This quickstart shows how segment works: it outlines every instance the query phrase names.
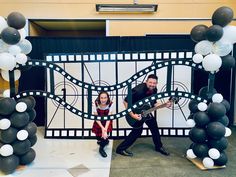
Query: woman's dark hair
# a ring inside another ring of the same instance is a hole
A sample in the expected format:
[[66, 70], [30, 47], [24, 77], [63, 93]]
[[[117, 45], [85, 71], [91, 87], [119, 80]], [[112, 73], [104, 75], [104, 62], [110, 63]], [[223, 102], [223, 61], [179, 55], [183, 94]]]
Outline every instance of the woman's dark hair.
[[108, 93], [104, 91], [101, 91], [98, 96], [96, 100], [95, 101], [99, 104], [101, 104], [100, 98], [101, 94], [106, 94], [108, 99], [106, 103], [106, 105], [110, 104], [111, 100], [110, 102], [110, 97]]
[[150, 74], [149, 76], [148, 74], [147, 80], [151, 78], [152, 79], [158, 80], [158, 77], [154, 74]]

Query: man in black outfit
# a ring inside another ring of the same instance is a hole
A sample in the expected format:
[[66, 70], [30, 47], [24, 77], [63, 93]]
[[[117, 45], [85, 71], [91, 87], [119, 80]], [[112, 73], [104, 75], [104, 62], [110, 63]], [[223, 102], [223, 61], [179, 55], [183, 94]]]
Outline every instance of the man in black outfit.
[[[157, 87], [156, 89], [158, 78], [156, 75], [152, 74], [150, 75], [149, 75], [145, 83], [140, 84], [133, 88], [132, 91], [132, 104], [144, 98], [152, 95], [157, 93]], [[164, 148], [162, 144], [159, 132], [159, 129], [157, 125], [157, 121], [156, 120], [152, 114], [147, 115], [149, 116], [147, 120], [145, 122], [149, 128], [152, 134], [152, 138], [155, 145], [155, 150], [159, 152], [164, 155], [168, 156], [169, 154]], [[142, 126], [138, 128], [133, 128], [129, 135], [125, 138], [125, 140], [117, 147], [116, 152], [117, 153], [121, 155], [128, 156], [133, 156], [133, 153], [127, 150], [136, 140], [141, 135], [143, 130], [143, 126]], [[160, 108], [169, 107], [172, 105], [171, 101], [167, 101], [167, 102], [161, 105], [159, 105], [154, 99], [154, 101], [150, 103], [153, 107], [155, 106]], [[136, 113], [131, 112], [129, 113], [131, 117], [137, 120], [141, 120], [142, 118], [140, 114], [136, 114]], [[124, 101], [124, 104], [127, 109], [128, 105], [128, 98], [127, 95]]]

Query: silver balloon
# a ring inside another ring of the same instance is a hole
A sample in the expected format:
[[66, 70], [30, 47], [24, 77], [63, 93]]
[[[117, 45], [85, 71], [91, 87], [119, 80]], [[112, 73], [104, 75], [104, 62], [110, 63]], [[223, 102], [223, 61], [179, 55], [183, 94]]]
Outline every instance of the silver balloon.
[[19, 48], [20, 47], [22, 51], [22, 53], [26, 54], [26, 55], [30, 53], [32, 49], [32, 45], [31, 45], [30, 41], [26, 40], [28, 39], [25, 39], [21, 40], [18, 44]]
[[213, 45], [213, 43], [207, 40], [205, 40], [198, 42], [195, 46], [195, 52], [202, 55], [206, 55], [210, 53], [211, 53]]
[[224, 40], [220, 40], [216, 42], [213, 46], [212, 52], [215, 54], [219, 55], [220, 56], [225, 56], [229, 54], [232, 50], [233, 48], [233, 44], [231, 42]]

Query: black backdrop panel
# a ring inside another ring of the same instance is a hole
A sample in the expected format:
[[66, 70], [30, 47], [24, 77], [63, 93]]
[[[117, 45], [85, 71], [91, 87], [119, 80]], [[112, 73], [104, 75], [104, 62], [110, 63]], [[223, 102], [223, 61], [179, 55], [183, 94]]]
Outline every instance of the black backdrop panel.
[[[44, 56], [49, 53], [70, 53], [93, 52], [107, 52], [132, 51], [173, 50], [193, 50], [195, 43], [191, 40], [189, 35], [154, 35], [156, 36], [136, 37], [110, 37], [88, 38], [62, 38], [30, 37], [26, 38], [32, 43], [33, 49], [29, 55], [32, 60], [35, 59], [44, 60]], [[42, 68], [33, 67], [33, 68], [29, 70], [22, 73], [22, 77], [20, 79], [19, 91], [28, 90], [45, 90], [45, 70]], [[216, 74], [215, 85], [216, 90], [223, 95], [225, 99], [229, 101], [233, 100], [230, 90], [235, 88], [230, 84], [232, 77], [235, 81], [234, 70], [232, 75], [231, 71], [221, 71]], [[46, 99], [37, 97], [36, 100], [36, 110], [37, 114], [35, 122], [38, 126], [43, 126], [45, 122], [45, 105]], [[200, 88], [207, 85], [208, 74], [206, 72], [194, 71], [194, 93], [198, 93]], [[232, 124], [233, 118], [233, 110], [232, 105], [229, 115]]]

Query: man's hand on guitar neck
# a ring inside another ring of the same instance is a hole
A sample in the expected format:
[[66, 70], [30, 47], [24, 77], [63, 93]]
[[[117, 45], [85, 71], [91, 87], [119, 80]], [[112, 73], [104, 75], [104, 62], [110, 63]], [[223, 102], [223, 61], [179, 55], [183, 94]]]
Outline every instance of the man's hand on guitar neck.
[[165, 107], [170, 108], [172, 106], [173, 102], [172, 100], [168, 100], [165, 104]]

